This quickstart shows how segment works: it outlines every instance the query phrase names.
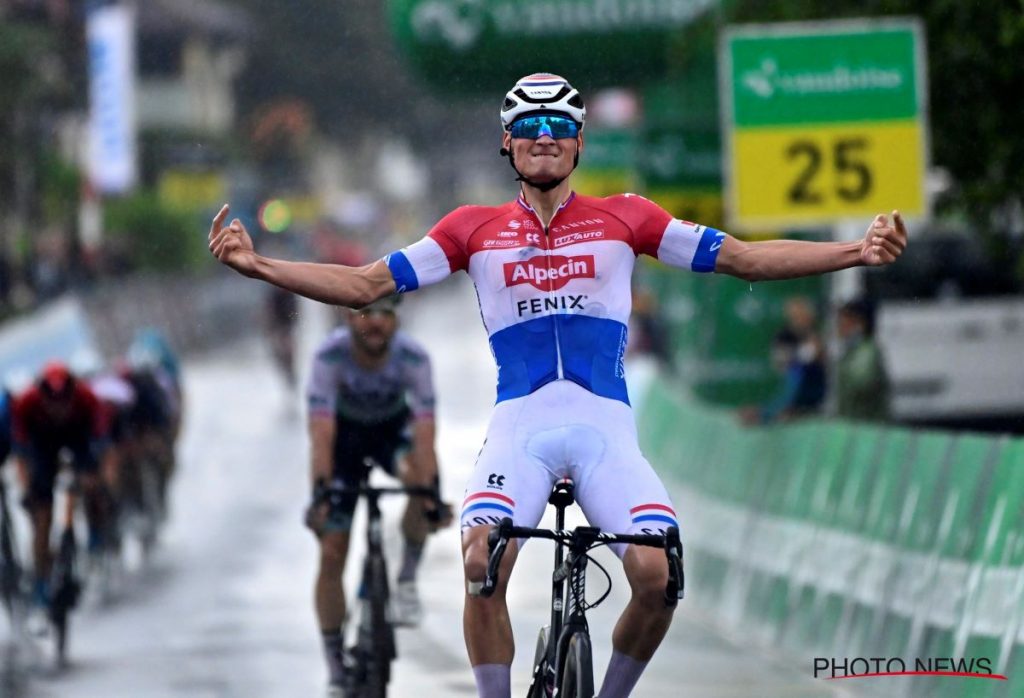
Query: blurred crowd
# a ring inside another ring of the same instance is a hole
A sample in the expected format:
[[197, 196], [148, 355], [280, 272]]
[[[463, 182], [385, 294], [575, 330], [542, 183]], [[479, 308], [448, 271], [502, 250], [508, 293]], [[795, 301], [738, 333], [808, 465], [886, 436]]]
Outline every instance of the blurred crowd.
[[830, 414], [840, 418], [867, 421], [885, 421], [889, 416], [890, 385], [883, 352], [875, 338], [875, 305], [865, 297], [851, 300], [836, 308], [834, 320], [837, 339], [834, 355], [830, 357], [822, 326], [813, 303], [805, 297], [793, 297], [786, 301], [784, 307], [785, 322], [775, 335], [770, 348], [771, 363], [779, 378], [778, 390], [762, 404], [744, 406], [739, 411], [740, 420], [748, 424], [766, 424], [809, 416]]

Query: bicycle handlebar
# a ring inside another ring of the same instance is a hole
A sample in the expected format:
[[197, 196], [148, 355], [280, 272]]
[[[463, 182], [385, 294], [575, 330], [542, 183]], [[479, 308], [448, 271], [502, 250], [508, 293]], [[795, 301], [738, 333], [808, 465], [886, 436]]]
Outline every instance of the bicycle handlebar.
[[488, 545], [489, 553], [487, 571], [480, 592], [481, 596], [490, 597], [496, 589], [500, 564], [509, 540], [513, 538], [544, 538], [564, 544], [581, 544], [585, 550], [600, 544], [624, 543], [665, 549], [669, 569], [669, 578], [665, 593], [666, 605], [674, 607], [684, 595], [685, 580], [683, 571], [682, 548], [678, 528], [670, 526], [664, 534], [626, 534], [602, 532], [599, 528], [587, 527], [578, 527], [568, 530], [556, 530], [513, 526], [512, 518], [506, 517], [488, 533]]

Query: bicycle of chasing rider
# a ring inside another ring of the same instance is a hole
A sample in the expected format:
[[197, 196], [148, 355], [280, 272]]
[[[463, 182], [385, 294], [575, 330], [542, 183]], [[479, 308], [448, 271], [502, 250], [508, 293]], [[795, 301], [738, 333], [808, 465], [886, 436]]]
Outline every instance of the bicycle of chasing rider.
[[346, 678], [344, 689], [346, 698], [385, 698], [391, 677], [391, 664], [397, 657], [394, 621], [391, 614], [389, 576], [384, 550], [382, 516], [379, 499], [387, 496], [400, 495], [430, 498], [435, 504], [435, 508], [425, 513], [431, 521], [440, 522], [448, 505], [440, 501], [438, 488], [409, 486], [379, 487], [367, 485], [369, 472], [377, 465], [368, 457], [364, 462], [366, 472], [359, 487], [352, 487], [340, 481], [331, 481], [315, 498], [320, 502], [327, 502], [332, 507], [341, 506], [345, 499], [354, 496], [365, 499], [367, 506], [366, 551], [362, 571], [359, 596], [361, 600], [355, 644], [346, 651]]
[[18, 558], [16, 536], [10, 510], [5, 483], [0, 476], [0, 595], [12, 628], [20, 628], [24, 620], [28, 602], [27, 592], [24, 586], [25, 578], [24, 569]]
[[[592, 647], [585, 612], [599, 605], [611, 592], [611, 579], [608, 572], [587, 553], [597, 546], [615, 544], [632, 544], [665, 549], [669, 573], [664, 600], [667, 606], [675, 606], [684, 594], [683, 552], [678, 530], [674, 525], [661, 534], [625, 534], [604, 532], [597, 528], [580, 526], [568, 531], [564, 526], [565, 510], [574, 503], [574, 483], [566, 478], [555, 483], [548, 502], [556, 508], [555, 529], [516, 527], [507, 516], [489, 534], [489, 561], [481, 595], [490, 597], [497, 587], [499, 566], [510, 539], [542, 538], [555, 541], [555, 547], [550, 624], [540, 630], [536, 648], [532, 681], [527, 698], [594, 698]], [[586, 601], [586, 575], [589, 562], [593, 562], [606, 576], [608, 587], [603, 595], [594, 602]]]

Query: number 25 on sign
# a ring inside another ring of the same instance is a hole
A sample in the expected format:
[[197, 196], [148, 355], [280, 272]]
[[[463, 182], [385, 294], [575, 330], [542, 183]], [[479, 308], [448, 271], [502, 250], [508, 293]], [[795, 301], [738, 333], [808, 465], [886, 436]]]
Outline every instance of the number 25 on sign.
[[870, 216], [893, 207], [892, 202], [897, 201], [904, 210], [919, 210], [923, 207], [920, 169], [922, 160], [920, 127], [916, 122], [831, 126], [776, 127], [744, 129], [734, 133], [732, 167], [734, 202], [742, 219], [767, 224], [791, 224], [825, 222], [845, 217]]

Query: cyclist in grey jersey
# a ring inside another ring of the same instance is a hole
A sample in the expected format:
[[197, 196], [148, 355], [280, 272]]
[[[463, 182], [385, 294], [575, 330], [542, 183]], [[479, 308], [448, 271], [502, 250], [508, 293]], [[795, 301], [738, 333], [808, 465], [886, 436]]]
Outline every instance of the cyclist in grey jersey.
[[[332, 505], [320, 501], [315, 492], [331, 479], [355, 487], [365, 480], [368, 473], [365, 463], [368, 458], [408, 485], [430, 486], [437, 484], [437, 462], [434, 446], [434, 394], [429, 356], [421, 345], [397, 328], [394, 297], [386, 298], [364, 309], [350, 312], [347, 325], [335, 329], [317, 350], [308, 385], [308, 399], [314, 497], [306, 522], [317, 535], [320, 543], [319, 567], [315, 587], [315, 603], [332, 686], [339, 687], [344, 680], [343, 651], [346, 600], [342, 583], [357, 497], [349, 497]], [[429, 528], [423, 498], [410, 498], [403, 519], [404, 553], [394, 597], [398, 622], [416, 625], [422, 613], [414, 581]], [[405, 467], [397, 468], [400, 457]]]

